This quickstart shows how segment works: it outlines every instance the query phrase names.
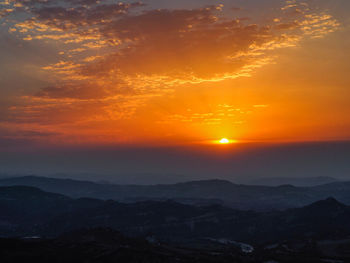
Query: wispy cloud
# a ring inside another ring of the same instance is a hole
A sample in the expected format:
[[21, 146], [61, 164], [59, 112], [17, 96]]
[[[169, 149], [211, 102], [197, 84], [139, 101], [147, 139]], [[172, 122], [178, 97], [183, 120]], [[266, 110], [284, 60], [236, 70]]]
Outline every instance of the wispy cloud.
[[192, 109], [187, 109], [186, 113], [180, 114], [173, 114], [168, 116], [164, 119], [159, 121], [159, 123], [187, 123], [193, 125], [219, 125], [224, 123], [229, 123], [233, 126], [243, 124], [246, 120], [247, 115], [253, 114], [258, 110], [260, 110], [256, 108], [266, 108], [270, 105], [255, 105], [248, 107], [241, 108], [234, 105], [222, 104], [218, 104], [209, 111], [203, 111], [199, 112]]
[[[273, 19], [259, 23], [250, 23], [250, 19], [231, 18], [241, 12], [239, 7], [229, 8], [230, 16], [224, 5], [217, 5], [188, 9], [151, 9], [139, 2], [130, 3], [89, 0], [61, 1], [41, 0], [9, 0], [3, 2], [0, 13], [12, 34], [27, 41], [40, 41], [49, 45], [53, 43], [60, 47], [57, 51], [60, 57], [59, 61], [40, 68], [49, 74], [52, 84], [22, 98], [22, 104], [11, 108], [17, 122], [69, 122], [99, 120], [114, 120], [122, 118], [130, 118], [137, 108], [143, 105], [151, 98], [170, 93], [180, 86], [208, 82], [217, 82], [225, 80], [251, 76], [257, 69], [274, 62], [276, 50], [299, 45], [304, 38], [320, 38], [339, 28], [339, 22], [328, 13], [311, 8], [306, 2], [288, 1], [274, 15]], [[188, 120], [219, 121], [220, 117], [203, 115], [220, 113], [205, 113], [197, 115], [185, 116], [175, 115], [168, 117], [182, 121]], [[264, 105], [256, 105], [252, 108], [266, 107]], [[54, 120], [50, 120], [50, 114], [55, 116]]]

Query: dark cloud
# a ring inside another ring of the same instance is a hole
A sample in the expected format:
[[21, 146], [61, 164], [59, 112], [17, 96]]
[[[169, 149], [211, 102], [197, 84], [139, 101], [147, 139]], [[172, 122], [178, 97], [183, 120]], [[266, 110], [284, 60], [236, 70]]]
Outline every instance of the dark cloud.
[[275, 26], [276, 29], [280, 30], [284, 30], [295, 29], [299, 27], [300, 27], [299, 23], [298, 23], [294, 21], [286, 23], [280, 23]]
[[78, 81], [79, 82], [64, 83], [66, 84], [48, 86], [41, 89], [33, 96], [40, 98], [63, 99], [93, 100], [98, 100], [108, 98], [109, 96], [122, 95], [136, 95], [137, 91], [128, 86], [122, 82], [114, 82], [112, 86], [111, 84], [100, 85], [95, 82], [86, 82], [86, 83]]
[[116, 53], [88, 66], [83, 69], [83, 74], [94, 74], [107, 73], [112, 70], [118, 69], [126, 74], [152, 74], [171, 75], [180, 78], [194, 77], [199, 78], [211, 78], [219, 74], [232, 74], [249, 61], [230, 59], [238, 53], [247, 51], [252, 44], [259, 45], [272, 40], [274, 36], [269, 27], [254, 25], [245, 25], [242, 21], [235, 19], [221, 19], [217, 17], [217, 7], [211, 7], [189, 10], [153, 10], [137, 15], [127, 15], [102, 27], [101, 32], [104, 37], [109, 40], [117, 40], [130, 43], [126, 48], [120, 49]]
[[107, 1], [105, 0], [16, 0], [13, 2], [18, 3], [30, 7], [44, 5], [57, 5], [67, 3], [71, 5], [94, 5]]
[[57, 132], [47, 131], [42, 131], [37, 129], [35, 130], [26, 129], [21, 127], [17, 127], [17, 129], [11, 128], [7, 128], [3, 126], [0, 126], [0, 149], [16, 149], [14, 148], [25, 146], [23, 145], [30, 146], [34, 146], [33, 145], [36, 141], [44, 139], [45, 140], [59, 135], [61, 134]]
[[36, 8], [32, 11], [35, 16], [34, 19], [39, 21], [45, 24], [67, 30], [68, 29], [76, 29], [80, 31], [80, 27], [90, 25], [101, 25], [105, 24], [107, 19], [116, 19], [120, 15], [126, 14], [130, 8], [132, 8], [143, 5], [140, 3], [117, 3], [115, 4], [102, 4], [92, 7], [82, 5], [74, 7], [69, 7], [69, 8], [60, 6], [46, 7]]
[[235, 11], [239, 11], [243, 10], [243, 8], [237, 7], [232, 7], [231, 10]]
[[104, 2], [107, 0], [66, 0], [64, 1], [72, 5], [78, 4], [81, 5], [94, 5], [98, 4], [102, 2]]
[[93, 118], [100, 115], [106, 115], [105, 107], [105, 103], [98, 101], [75, 101], [69, 100], [64, 102], [59, 100], [59, 103], [50, 101], [45, 103], [37, 104], [33, 103], [23, 106], [17, 106], [17, 109], [15, 110], [10, 122], [13, 124], [19, 124], [24, 123], [28, 124], [47, 125], [67, 123], [73, 123], [79, 121], [88, 119]]
[[46, 4], [51, 4], [55, 1], [49, 0], [16, 0], [13, 2], [22, 4], [26, 6], [30, 6]]
[[66, 98], [89, 99], [94, 99], [103, 98], [109, 95], [108, 94], [105, 89], [97, 86], [98, 85], [84, 84], [81, 83], [77, 84], [70, 84], [59, 86], [50, 86], [43, 88], [34, 95], [38, 97], [49, 98], [55, 98], [59, 99]]
[[46, 137], [60, 134], [56, 132], [34, 131], [35, 130], [20, 130], [18, 131], [9, 133], [6, 135], [7, 134], [2, 134], [3, 137], [14, 138], [25, 137], [23, 138], [33, 137], [31, 138], [38, 137]]
[[[77, 50], [85, 50], [89, 48], [110, 48], [108, 55], [102, 56], [98, 59], [81, 64], [75, 68], [73, 74], [78, 78], [92, 77], [107, 78], [112, 76], [118, 83], [125, 78], [145, 76], [153, 78], [158, 76], [171, 78], [174, 82], [193, 82], [234, 78], [241, 75], [247, 75], [251, 69], [262, 65], [256, 55], [258, 53], [263, 54], [278, 47], [294, 45], [292, 38], [287, 37], [289, 31], [299, 28], [299, 21], [279, 20], [279, 24], [251, 24], [245, 19], [237, 19], [224, 17], [222, 5], [191, 9], [157, 9], [145, 11], [129, 12], [133, 8], [143, 6], [141, 2], [127, 3], [121, 3], [116, 4], [102, 3], [89, 7], [82, 5], [67, 8], [62, 6], [39, 7], [33, 9], [34, 17], [29, 20], [27, 27], [37, 28], [39, 32], [38, 38], [64, 39], [69, 43], [83, 43]], [[40, 95], [51, 94], [71, 94], [80, 89], [68, 90], [49, 88], [50, 92], [42, 90]], [[47, 30], [47, 26], [62, 29], [64, 33], [41, 36], [40, 32]], [[288, 13], [292, 10], [305, 7], [301, 5], [295, 4], [281, 8], [283, 13]], [[91, 88], [87, 87], [87, 98], [91, 93]], [[308, 16], [300, 19], [312, 19]], [[90, 43], [82, 42], [90, 39]], [[29, 41], [33, 36], [26, 37]], [[66, 39], [70, 37], [75, 39]]]

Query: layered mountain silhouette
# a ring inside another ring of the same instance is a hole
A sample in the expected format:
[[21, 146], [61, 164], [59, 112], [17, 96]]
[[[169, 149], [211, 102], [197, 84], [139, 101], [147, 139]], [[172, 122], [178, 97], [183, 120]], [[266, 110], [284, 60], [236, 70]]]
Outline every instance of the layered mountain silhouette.
[[232, 208], [244, 210], [258, 210], [263, 211], [284, 209], [297, 207], [301, 207], [331, 196], [346, 204], [350, 204], [350, 182], [337, 182], [311, 187], [297, 187], [290, 185], [283, 185], [274, 187], [268, 186], [238, 185], [224, 180], [214, 180], [196, 181], [165, 185], [125, 185], [105, 184], [67, 179], [62, 179], [33, 176], [20, 177], [1, 179], [0, 186], [10, 186], [19, 185], [37, 187], [45, 191], [62, 194], [74, 198], [80, 198], [84, 197], [101, 199], [106, 200], [111, 199], [123, 202], [132, 202], [149, 200], [162, 201], [169, 199], [185, 204], [198, 205], [220, 204]]
[[207, 238], [236, 240], [253, 244], [259, 244], [291, 239], [318, 238], [343, 238], [350, 234], [350, 207], [339, 202], [333, 198], [322, 200], [301, 208], [288, 209], [284, 211], [265, 212], [243, 211], [225, 207], [220, 205], [196, 206], [179, 203], [171, 200], [165, 201], [147, 201], [132, 203], [122, 203], [111, 200], [101, 200], [89, 198], [74, 199], [63, 195], [46, 192], [34, 187], [18, 186], [11, 187], [0, 187], [0, 236], [7, 237], [39, 236], [48, 237], [55, 237], [67, 232], [83, 228], [107, 227], [120, 231], [128, 236], [143, 237], [153, 234], [159, 240], [172, 243], [177, 242], [182, 243], [190, 240]]
[[305, 187], [310, 187], [337, 182], [340, 181], [336, 179], [331, 177], [323, 176], [319, 176], [315, 177], [266, 177], [258, 178], [251, 180], [245, 180], [251, 185], [258, 185], [273, 186], [277, 186], [289, 184], [294, 186]]

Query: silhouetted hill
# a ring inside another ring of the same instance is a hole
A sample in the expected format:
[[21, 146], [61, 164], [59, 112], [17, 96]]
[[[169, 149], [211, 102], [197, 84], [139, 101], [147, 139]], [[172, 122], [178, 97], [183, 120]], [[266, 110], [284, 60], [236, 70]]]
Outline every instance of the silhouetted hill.
[[274, 186], [287, 185], [287, 184], [299, 187], [310, 187], [315, 186], [337, 182], [338, 180], [334, 178], [330, 177], [322, 176], [318, 176], [320, 177], [270, 177], [258, 178], [250, 181], [246, 183], [250, 185], [255, 185]]
[[24, 234], [34, 234], [40, 232], [41, 225], [45, 222], [52, 219], [61, 214], [71, 211], [78, 211], [81, 209], [86, 209], [100, 205], [103, 201], [95, 199], [84, 198], [78, 199], [72, 199], [60, 194], [46, 192], [34, 187], [20, 186], [12, 186], [10, 187], [0, 187], [0, 236], [14, 236]]
[[105, 185], [87, 181], [83, 181], [70, 179], [63, 179], [53, 178], [34, 176], [21, 176], [23, 177], [5, 178], [0, 180], [0, 186], [12, 186], [16, 185], [29, 186], [36, 187], [48, 192], [59, 193], [70, 196], [75, 197], [93, 197], [94, 194], [99, 191], [103, 191]]
[[131, 202], [147, 200], [164, 201], [168, 199], [172, 199], [178, 202], [195, 205], [221, 204], [229, 207], [247, 210], [251, 209], [256, 210], [271, 210], [291, 208], [304, 206], [321, 199], [333, 196], [342, 202], [350, 204], [350, 182], [339, 182], [313, 187], [295, 187], [291, 185], [283, 185], [275, 187], [265, 186], [241, 185], [222, 180], [213, 180], [195, 181], [165, 185], [124, 185], [102, 184], [93, 182], [32, 176], [25, 176], [23, 177], [9, 178], [0, 180], [0, 186], [23, 185], [37, 187], [45, 191], [63, 194], [75, 198], [85, 197], [103, 199], [112, 199], [124, 202]]
[[19, 185], [20, 186], [2, 187], [1, 186], [0, 197], [2, 199], [6, 199], [16, 201], [26, 199], [30, 199], [35, 200], [44, 198], [44, 199], [48, 200], [55, 199], [53, 200], [62, 199], [69, 199], [65, 196], [60, 194], [46, 192], [36, 187], [25, 186]]
[[265, 212], [241, 211], [217, 205], [204, 206], [200, 207], [178, 203], [170, 200], [161, 202], [155, 201], [148, 201], [133, 203], [121, 203], [110, 200], [106, 201], [86, 198], [74, 199], [57, 194], [48, 193], [31, 187], [16, 187], [0, 187], [0, 236], [41, 236], [54, 237], [66, 232], [82, 228], [108, 227], [122, 232], [130, 236], [146, 236], [152, 233], [157, 239], [173, 243], [185, 243], [193, 239], [209, 238], [219, 239], [223, 238], [257, 244], [292, 239], [301, 239], [309, 237], [320, 238], [343, 238], [350, 235], [350, 208], [331, 197], [301, 208], [289, 209], [285, 211]]
[[314, 211], [319, 211], [319, 210], [323, 211], [328, 210], [328, 211], [332, 211], [332, 209], [341, 210], [347, 209], [348, 206], [345, 205], [339, 202], [334, 198], [332, 197], [330, 197], [324, 200], [318, 201], [309, 205], [304, 207], [305, 210]]
[[40, 224], [49, 218], [65, 210], [65, 207], [70, 198], [64, 196], [59, 194], [48, 193], [34, 187], [18, 186], [12, 187], [1, 187], [0, 192], [0, 236], [14, 234], [18, 231], [23, 231], [24, 229], [32, 227], [34, 229]]

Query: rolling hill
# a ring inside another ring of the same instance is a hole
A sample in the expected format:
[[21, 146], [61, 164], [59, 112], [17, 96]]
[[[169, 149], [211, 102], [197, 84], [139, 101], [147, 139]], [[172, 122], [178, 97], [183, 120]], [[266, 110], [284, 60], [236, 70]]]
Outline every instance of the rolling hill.
[[194, 181], [174, 184], [162, 185], [124, 185], [106, 184], [68, 179], [51, 178], [32, 176], [20, 177], [1, 179], [0, 186], [13, 186], [17, 185], [37, 187], [45, 191], [62, 194], [74, 198], [94, 198], [106, 200], [111, 199], [123, 202], [136, 202], [148, 200], [163, 201], [170, 199], [184, 204], [199, 205], [220, 204], [229, 207], [244, 210], [251, 210], [266, 211], [287, 209], [288, 208], [301, 207], [331, 196], [346, 204], [350, 204], [350, 182], [337, 182], [311, 187], [296, 187], [291, 185], [269, 186], [242, 185], [223, 180], [214, 180]]

